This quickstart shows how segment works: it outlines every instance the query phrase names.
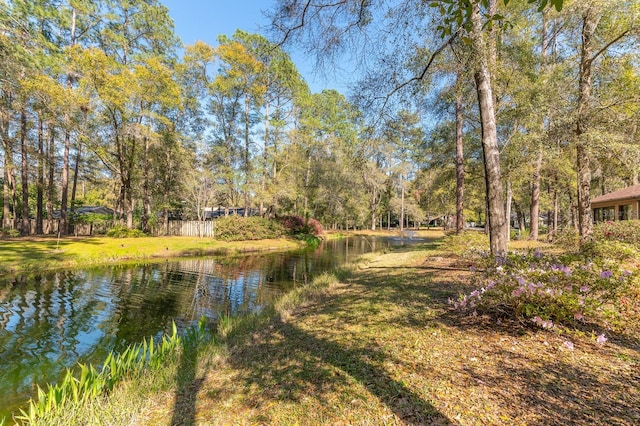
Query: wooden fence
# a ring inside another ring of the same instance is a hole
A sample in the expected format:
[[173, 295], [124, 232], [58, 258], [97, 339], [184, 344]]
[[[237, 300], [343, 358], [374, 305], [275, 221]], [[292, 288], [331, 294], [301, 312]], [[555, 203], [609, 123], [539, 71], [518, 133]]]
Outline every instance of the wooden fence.
[[[215, 233], [215, 221], [181, 221], [175, 220], [168, 222], [168, 229], [165, 229], [164, 224], [160, 224], [157, 228], [152, 229], [152, 235], [157, 236], [165, 236], [163, 235], [176, 236], [207, 237], [214, 237]], [[110, 221], [97, 224], [77, 224], [72, 227], [72, 235], [79, 236], [103, 235], [115, 224]], [[43, 235], [57, 235], [59, 227], [59, 220], [43, 220]], [[30, 222], [30, 235], [36, 235], [36, 222], [33, 218]], [[21, 222], [18, 222], [16, 229], [21, 230]]]
[[154, 229], [152, 233], [157, 236], [160, 235], [181, 236], [202, 237], [215, 237], [215, 221], [168, 221], [168, 229], [164, 229], [164, 226], [160, 225], [158, 229]]

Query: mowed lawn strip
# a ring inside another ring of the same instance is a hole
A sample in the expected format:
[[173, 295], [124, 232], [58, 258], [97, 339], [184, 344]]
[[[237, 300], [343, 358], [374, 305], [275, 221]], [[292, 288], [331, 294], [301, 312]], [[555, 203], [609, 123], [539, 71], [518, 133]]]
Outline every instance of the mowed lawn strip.
[[221, 254], [234, 254], [244, 252], [267, 250], [289, 250], [303, 247], [303, 243], [290, 239], [281, 239], [231, 242], [218, 241], [210, 238], [184, 237], [144, 237], [138, 238], [68, 237], [58, 240], [52, 237], [0, 239], [0, 273], [4, 274], [40, 271], [44, 269], [76, 267], [160, 258], [167, 258]]

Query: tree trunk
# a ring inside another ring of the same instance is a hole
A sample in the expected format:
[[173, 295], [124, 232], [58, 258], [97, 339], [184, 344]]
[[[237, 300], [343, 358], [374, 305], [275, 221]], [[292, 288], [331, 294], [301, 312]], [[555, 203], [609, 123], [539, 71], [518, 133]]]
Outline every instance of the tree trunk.
[[[631, 185], [636, 185], [640, 184], [638, 169], [640, 164], [640, 161], [636, 161], [636, 163], [632, 166], [631, 175]], [[631, 142], [638, 140], [638, 128], [637, 123], [634, 123], [634, 124], [630, 133], [631, 138], [630, 139]]]
[[[531, 226], [529, 240], [537, 241], [539, 236], [539, 203], [541, 179], [541, 174], [543, 158], [542, 144], [542, 140], [539, 140], [537, 146], [537, 156], [534, 165], [534, 170], [532, 178], [532, 187], [530, 209], [530, 216]], [[546, 13], [543, 12], [542, 16], [541, 53], [541, 69], [546, 73], [547, 58], [548, 34], [548, 21]], [[543, 139], [546, 132], [545, 123], [544, 118], [541, 122], [541, 128]]]
[[[464, 175], [465, 177], [464, 164], [463, 137], [463, 102], [461, 88], [458, 86], [458, 92], [456, 96], [456, 102], [455, 106], [456, 112], [456, 233], [461, 233], [464, 229]], [[461, 78], [458, 73], [457, 80], [459, 84]]]
[[311, 175], [311, 152], [308, 153], [307, 160], [305, 180], [305, 193], [304, 197], [303, 216], [307, 215], [308, 209], [308, 198], [309, 190]]
[[541, 174], [543, 155], [541, 147], [539, 145], [538, 149], [536, 161], [534, 165], [534, 170], [532, 180], [531, 205], [530, 208], [530, 220], [531, 224], [529, 240], [537, 241], [539, 234], [539, 202], [540, 194]]
[[47, 217], [51, 226], [52, 226], [53, 214], [55, 191], [55, 183], [54, 179], [55, 175], [55, 131], [53, 126], [49, 122], [48, 129], [48, 135], [49, 135], [47, 151], [47, 164], [48, 170], [46, 207]]
[[145, 135], [144, 140], [143, 177], [143, 208], [141, 220], [141, 227], [143, 232], [148, 233], [150, 232], [149, 225], [149, 220], [151, 213], [151, 207], [149, 175], [149, 170], [150, 166], [149, 161], [149, 138]]
[[249, 155], [250, 144], [249, 129], [249, 97], [245, 95], [245, 140], [244, 161], [245, 177], [244, 200], [244, 217], [248, 217], [249, 201], [249, 176], [250, 172]]
[[507, 190], [506, 193], [506, 198], [505, 213], [507, 225], [507, 240], [510, 241], [511, 219], [511, 206], [513, 197], [513, 193], [510, 180], [507, 180], [506, 185]]
[[553, 237], [547, 239], [553, 240], [557, 234], [558, 226], [559, 201], [558, 192], [556, 187], [554, 187], [553, 194], [553, 222], [552, 227], [549, 228], [549, 235]]
[[[65, 131], [63, 159], [63, 166], [61, 174], [61, 201], [60, 218], [59, 233], [65, 236], [68, 232], [68, 225], [69, 227], [67, 211], [68, 205], [69, 156], [70, 146], [70, 132], [68, 128]], [[69, 126], [67, 118], [67, 127]]]
[[3, 219], [2, 228], [12, 228], [12, 199], [11, 195], [14, 189], [14, 183], [12, 179], [12, 175], [14, 166], [13, 161], [13, 156], [12, 143], [9, 138], [7, 133], [8, 123], [3, 123], [3, 130], [2, 139], [4, 151], [4, 165], [3, 169], [4, 173], [3, 186]]
[[165, 205], [163, 209], [164, 210], [163, 221], [164, 235], [167, 236], [169, 235], [169, 210], [165, 202]]
[[21, 223], [22, 221], [21, 231], [22, 235], [30, 235], [29, 203], [29, 192], [28, 188], [29, 166], [28, 160], [27, 127], [27, 118], [26, 111], [23, 107], [20, 114], [21, 154], [21, 173], [22, 195], [22, 206]]
[[44, 199], [44, 189], [45, 185], [44, 180], [44, 164], [45, 160], [44, 145], [44, 125], [41, 116], [38, 121], [38, 151], [37, 174], [37, 183], [36, 206], [36, 228], [35, 232], [39, 235], [43, 234], [43, 221]]
[[[485, 227], [484, 231], [487, 236], [490, 236], [490, 229], [491, 227], [490, 222], [489, 207], [489, 203], [488, 198], [486, 192], [489, 185], [488, 184], [488, 178], [486, 173], [484, 174], [485, 180], [485, 212], [484, 210], [485, 216]], [[483, 163], [484, 161], [484, 156], [483, 158]]]
[[75, 211], [75, 203], [77, 190], [77, 186], [79, 170], [79, 163], [81, 162], [82, 150], [82, 144], [80, 140], [78, 143], [74, 167], [74, 175], [72, 184], [71, 199], [71, 212]]
[[265, 103], [265, 131], [263, 153], [263, 166], [261, 182], [261, 194], [259, 206], [259, 215], [262, 216], [263, 215], [265, 194], [266, 192], [266, 185], [268, 165], [268, 153], [269, 131], [269, 103], [268, 99]]
[[493, 94], [487, 56], [487, 48], [483, 40], [482, 21], [478, 4], [474, 2], [472, 14], [473, 28], [471, 34], [473, 47], [478, 56], [474, 78], [476, 86], [481, 123], [481, 134], [487, 185], [486, 189], [488, 208], [488, 217], [491, 254], [501, 255], [507, 252], [506, 225], [498, 146]]
[[[63, 158], [63, 166], [61, 178], [61, 204], [60, 217], [59, 232], [62, 236], [67, 234], [69, 225], [67, 216], [68, 202], [69, 157], [71, 138], [70, 131], [71, 121], [69, 113], [67, 112], [64, 119], [65, 127], [64, 147]], [[72, 8], [72, 17], [70, 37], [70, 45], [72, 48], [75, 44], [76, 16], [76, 12], [75, 8]], [[73, 86], [73, 79], [71, 74], [67, 74], [67, 88], [71, 89]]]
[[11, 215], [10, 208], [10, 199], [9, 195], [10, 191], [9, 184], [9, 173], [8, 163], [6, 159], [6, 153], [5, 156], [5, 160], [3, 178], [3, 213], [2, 228], [9, 228], [11, 225], [10, 219]]
[[579, 91], [576, 126], [576, 146], [578, 179], [578, 231], [582, 241], [592, 232], [592, 218], [590, 200], [591, 179], [590, 160], [590, 155], [588, 151], [588, 136], [586, 135], [591, 91], [591, 82], [593, 46], [593, 38], [600, 19], [594, 7], [588, 6], [583, 15], [582, 38], [579, 83]]
[[13, 220], [12, 221], [12, 227], [17, 230], [19, 226], [19, 220], [18, 206], [19, 204], [17, 186], [16, 167], [11, 169], [9, 179], [10, 177], [10, 181], [12, 213]]
[[126, 214], [126, 225], [127, 229], [133, 229], [134, 204], [131, 184], [131, 180], [127, 179], [125, 186], [124, 201], [124, 206]]
[[405, 174], [401, 173], [401, 204], [400, 225], [400, 231], [402, 232], [404, 229], [404, 225], [405, 207], [404, 202], [405, 204], [405, 198], [404, 179], [404, 175]]

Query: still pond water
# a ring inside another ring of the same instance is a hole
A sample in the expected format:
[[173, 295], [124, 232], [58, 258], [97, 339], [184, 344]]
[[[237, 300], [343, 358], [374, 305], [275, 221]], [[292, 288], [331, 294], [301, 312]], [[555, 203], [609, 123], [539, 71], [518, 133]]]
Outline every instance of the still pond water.
[[0, 280], [0, 422], [35, 393], [35, 385], [56, 381], [66, 369], [80, 362], [101, 363], [110, 351], [117, 351], [148, 336], [157, 336], [170, 331], [173, 320], [180, 329], [188, 328], [203, 315], [213, 319], [222, 313], [226, 315], [258, 311], [284, 293], [320, 273], [331, 270], [360, 254], [412, 242], [407, 240], [356, 237], [324, 242], [317, 250], [280, 253], [253, 254], [248, 256], [195, 258], [136, 266], [115, 266], [46, 273], [33, 277], [22, 276]]

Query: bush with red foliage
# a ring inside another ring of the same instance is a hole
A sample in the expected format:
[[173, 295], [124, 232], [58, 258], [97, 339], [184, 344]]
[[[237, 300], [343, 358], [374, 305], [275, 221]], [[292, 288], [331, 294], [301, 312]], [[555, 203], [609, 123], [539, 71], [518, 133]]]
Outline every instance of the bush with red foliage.
[[280, 221], [290, 235], [311, 235], [318, 236], [323, 233], [323, 229], [321, 223], [315, 219], [311, 218], [306, 219], [297, 215], [292, 215], [288, 216], [280, 217]]

